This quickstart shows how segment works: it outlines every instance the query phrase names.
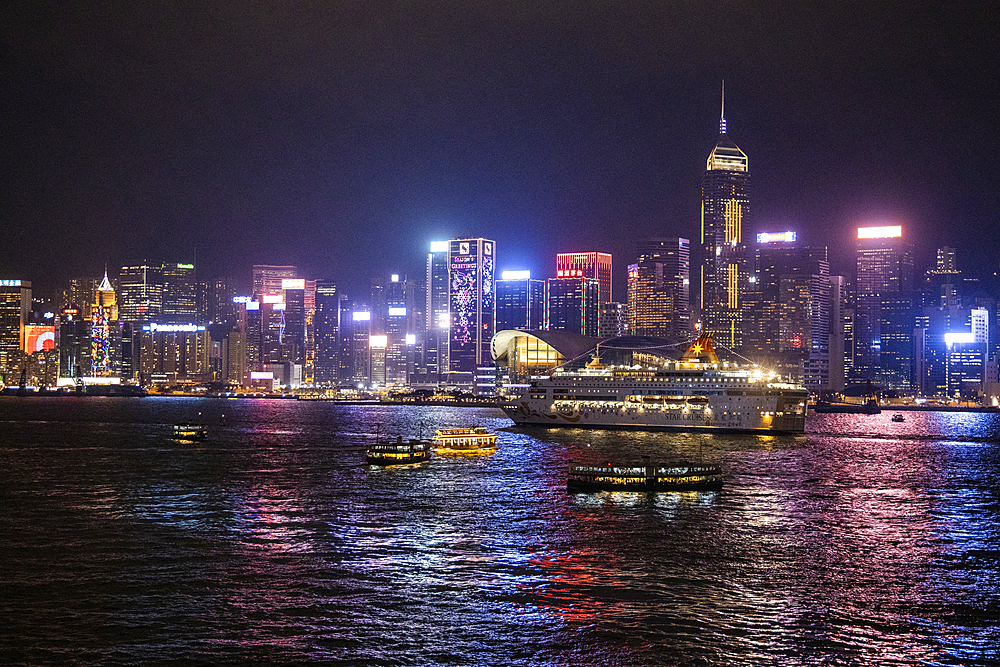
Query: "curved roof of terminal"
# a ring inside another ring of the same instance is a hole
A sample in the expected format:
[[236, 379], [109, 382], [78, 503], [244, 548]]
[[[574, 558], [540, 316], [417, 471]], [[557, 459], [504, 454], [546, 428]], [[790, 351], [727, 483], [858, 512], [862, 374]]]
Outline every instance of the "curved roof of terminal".
[[567, 360], [572, 360], [595, 350], [599, 342], [602, 349], [616, 349], [636, 351], [645, 351], [676, 359], [687, 349], [690, 341], [678, 343], [661, 338], [637, 336], [618, 337], [602, 340], [598, 338], [560, 331], [538, 330], [508, 330], [497, 331], [491, 342], [491, 354], [494, 360], [500, 360], [505, 357], [509, 341], [516, 336], [530, 336], [538, 339], [552, 347]]

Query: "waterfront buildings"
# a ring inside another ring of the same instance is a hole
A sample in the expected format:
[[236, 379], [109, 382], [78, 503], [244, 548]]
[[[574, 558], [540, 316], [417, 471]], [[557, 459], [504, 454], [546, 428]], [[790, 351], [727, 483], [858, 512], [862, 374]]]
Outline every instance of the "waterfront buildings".
[[339, 378], [340, 296], [335, 280], [317, 280], [315, 291], [315, 313], [313, 317], [313, 323], [315, 351], [314, 370], [316, 384], [325, 385], [335, 384]]
[[21, 357], [23, 328], [28, 322], [28, 317], [31, 310], [32, 290], [31, 281], [16, 279], [0, 279], [0, 373], [6, 381], [18, 380], [20, 372], [19, 364]]

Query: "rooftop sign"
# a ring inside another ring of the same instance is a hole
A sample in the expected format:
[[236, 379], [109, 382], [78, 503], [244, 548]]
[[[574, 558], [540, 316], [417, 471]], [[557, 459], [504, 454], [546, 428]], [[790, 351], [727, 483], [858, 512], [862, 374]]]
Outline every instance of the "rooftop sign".
[[891, 238], [897, 238], [902, 236], [902, 228], [898, 225], [893, 226], [869, 227], [862, 227], [858, 228], [858, 239]]
[[796, 241], [796, 231], [786, 231], [784, 232], [765, 232], [757, 234], [757, 242], [761, 243], [788, 242], [792, 242]]

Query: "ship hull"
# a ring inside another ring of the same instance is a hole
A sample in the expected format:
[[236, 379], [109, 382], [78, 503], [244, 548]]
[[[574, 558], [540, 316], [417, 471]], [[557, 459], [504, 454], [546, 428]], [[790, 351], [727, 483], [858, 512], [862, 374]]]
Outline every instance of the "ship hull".
[[[639, 430], [696, 431], [766, 434], [802, 434], [805, 428], [805, 415], [761, 416], [760, 412], [773, 412], [773, 407], [768, 410], [755, 410], [751, 413], [725, 417], [706, 416], [704, 412], [698, 411], [681, 412], [650, 409], [576, 408], [553, 410], [551, 403], [521, 399], [502, 405], [505, 414], [519, 426], [527, 426]], [[715, 414], [723, 414], [718, 409]]]

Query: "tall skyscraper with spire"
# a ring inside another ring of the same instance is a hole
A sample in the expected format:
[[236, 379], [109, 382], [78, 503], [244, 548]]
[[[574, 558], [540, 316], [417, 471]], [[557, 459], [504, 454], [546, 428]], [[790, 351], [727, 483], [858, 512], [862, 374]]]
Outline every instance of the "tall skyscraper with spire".
[[720, 127], [718, 139], [708, 158], [702, 185], [699, 284], [700, 289], [699, 306], [703, 331], [713, 331], [717, 342], [735, 350], [742, 346], [741, 320], [742, 296], [749, 278], [743, 228], [748, 221], [750, 209], [750, 175], [747, 155], [728, 137], [724, 109], [724, 85], [723, 81]]

